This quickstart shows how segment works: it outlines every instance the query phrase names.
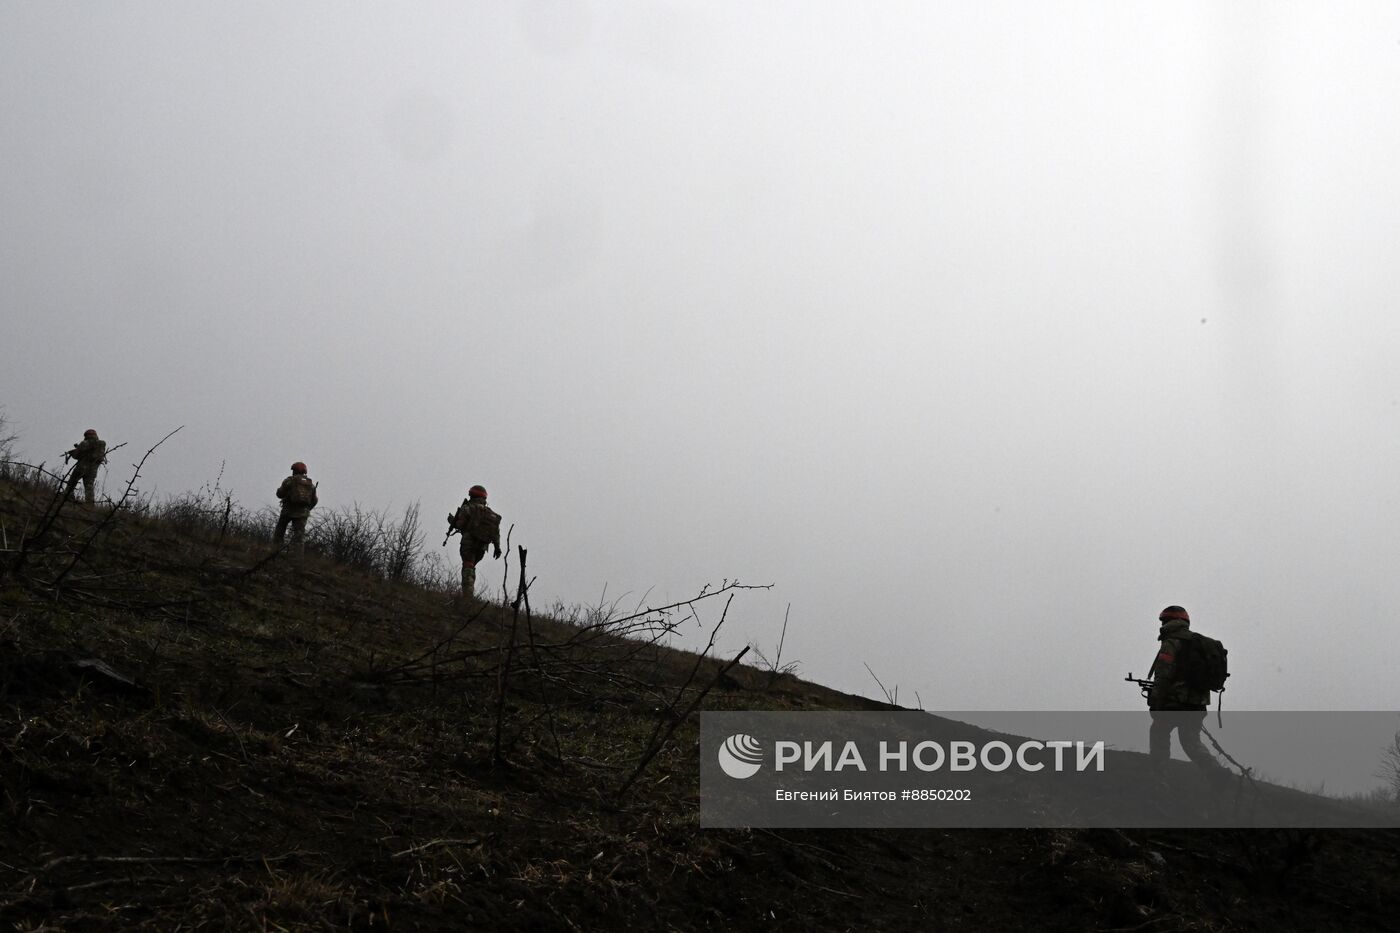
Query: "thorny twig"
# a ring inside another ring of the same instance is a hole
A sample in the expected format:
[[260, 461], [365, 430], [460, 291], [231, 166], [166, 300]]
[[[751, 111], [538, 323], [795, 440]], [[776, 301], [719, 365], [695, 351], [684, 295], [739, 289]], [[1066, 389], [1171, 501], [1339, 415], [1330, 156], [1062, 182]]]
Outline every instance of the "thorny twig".
[[[697, 655], [694, 667], [678, 690], [674, 699], [668, 703], [665, 711], [669, 716], [659, 718], [647, 743], [641, 760], [636, 769], [619, 790], [619, 795], [625, 793], [651, 760], [665, 744], [678, 726], [689, 714], [695, 705], [738, 659], [726, 666], [696, 699], [683, 715], [677, 716], [675, 711], [686, 691], [697, 676], [703, 662], [716, 642], [717, 636], [726, 619], [733, 597], [731, 593], [719, 620], [710, 634], [706, 647]], [[750, 649], [746, 646], [738, 657], [742, 657]], [[668, 717], [670, 721], [664, 736], [661, 736], [662, 729], [667, 727]]]
[[513, 533], [514, 524], [513, 523], [508, 527], [506, 544], [503, 550], [503, 581], [502, 585], [503, 601], [503, 606], [509, 598], [508, 582], [509, 576], [509, 563], [511, 543], [511, 537]]
[[527, 549], [519, 545], [520, 565], [518, 591], [513, 607], [512, 621], [508, 631], [503, 660], [499, 668], [498, 676], [492, 760], [493, 765], [499, 765], [502, 759], [501, 750], [501, 739], [506, 695], [510, 668], [513, 659], [519, 618], [519, 606], [524, 598], [528, 584], [526, 578], [526, 565]]
[[665, 735], [646, 752], [634, 771], [619, 789], [618, 796], [623, 795], [641, 775], [649, 763], [666, 744], [679, 726], [689, 717], [708, 694], [715, 684], [719, 683], [728, 673], [751, 649], [747, 646], [718, 672], [715, 677], [706, 688], [698, 694], [683, 714], [674, 718]]
[[[527, 586], [521, 592], [525, 609], [526, 629], [529, 646], [537, 677], [542, 687], [542, 700], [545, 705], [546, 718], [556, 755], [562, 757], [554, 716], [554, 711], [546, 682], [547, 675], [541, 663], [534, 634], [532, 614]], [[525, 552], [522, 547], [521, 556], [521, 576], [524, 576], [525, 563], [524, 565]]]
[[[541, 659], [540, 663], [556, 663], [566, 667], [574, 663], [568, 655], [582, 650], [615, 652], [608, 656], [613, 663], [622, 663], [649, 649], [682, 623], [665, 620], [668, 611], [684, 607], [694, 611], [694, 604], [718, 595], [751, 589], [769, 589], [772, 585], [746, 585], [727, 583], [717, 589], [703, 591], [696, 596], [655, 609], [634, 613], [619, 619], [604, 618], [571, 630], [567, 638], [557, 641], [538, 641], [532, 646], [536, 657]], [[376, 672], [372, 676], [377, 680], [396, 675], [399, 680], [407, 680], [432, 666], [431, 649], [413, 658]], [[458, 651], [448, 656], [435, 658], [437, 666], [500, 652], [499, 648]]]

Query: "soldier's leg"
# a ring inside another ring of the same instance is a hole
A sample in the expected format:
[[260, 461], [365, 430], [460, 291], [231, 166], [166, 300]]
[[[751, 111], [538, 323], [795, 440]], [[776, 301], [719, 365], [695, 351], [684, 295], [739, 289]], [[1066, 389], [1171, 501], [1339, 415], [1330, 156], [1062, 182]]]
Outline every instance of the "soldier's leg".
[[70, 499], [72, 496], [80, 479], [78, 468], [74, 467], [68, 478], [64, 495], [64, 499]]
[[82, 478], [84, 486], [85, 496], [86, 503], [90, 506], [94, 504], [95, 500], [95, 484], [96, 478], [95, 474], [85, 473]]
[[476, 561], [464, 556], [462, 566], [462, 589], [465, 596], [473, 596], [474, 592], [476, 568]]
[[1202, 710], [1177, 714], [1181, 717], [1178, 732], [1178, 738], [1186, 755], [1214, 786], [1229, 782], [1230, 774], [1214, 757], [1201, 741], [1201, 730], [1207, 713]]
[[1171, 738], [1172, 732], [1176, 727], [1176, 723], [1172, 717], [1178, 714], [1159, 711], [1150, 711], [1151, 725], [1149, 735], [1149, 760], [1152, 765], [1159, 768], [1165, 766], [1171, 756]]
[[281, 513], [275, 528], [273, 539], [276, 544], [281, 545], [285, 539], [285, 534], [290, 518], [286, 513]]
[[290, 520], [292, 532], [291, 541], [292, 550], [298, 559], [304, 557], [304, 545], [305, 529], [307, 522], [307, 517], [297, 517]]

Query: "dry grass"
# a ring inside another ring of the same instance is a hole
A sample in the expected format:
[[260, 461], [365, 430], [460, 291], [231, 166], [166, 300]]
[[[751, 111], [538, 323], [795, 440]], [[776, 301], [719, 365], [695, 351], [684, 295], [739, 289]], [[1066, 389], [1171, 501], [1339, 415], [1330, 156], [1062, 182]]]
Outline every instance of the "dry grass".
[[[667, 631], [694, 611], [714, 625], [719, 611], [693, 606], [647, 613], [614, 604], [561, 609], [525, 621], [502, 604], [452, 602], [434, 590], [312, 553], [300, 567], [270, 555], [266, 542], [206, 510], [214, 487], [176, 517], [134, 511], [93, 537], [94, 515], [66, 512], [23, 569], [0, 585], [0, 928], [131, 929], [871, 930], [1024, 928], [1028, 916], [1044, 929], [1358, 929], [1400, 912], [1395, 834], [1340, 834], [1319, 852], [1276, 838], [1133, 833], [1128, 846], [1108, 835], [1035, 833], [707, 832], [697, 826], [696, 729], [685, 720], [624, 796], [618, 792], [672, 715], [714, 681], [722, 661], [666, 647]], [[849, 708], [858, 701], [794, 678], [740, 665], [704, 699], [707, 708]], [[44, 502], [41, 489], [0, 481], [0, 516], [10, 527]], [[72, 668], [82, 658], [100, 658], [139, 685], [129, 689]], [[1289, 851], [1307, 855], [1281, 886], [1276, 878]], [[57, 587], [53, 577], [85, 546], [83, 558]], [[1171, 860], [1164, 870], [1143, 854], [1154, 845]], [[500, 693], [512, 630], [516, 641], [505, 692]]]

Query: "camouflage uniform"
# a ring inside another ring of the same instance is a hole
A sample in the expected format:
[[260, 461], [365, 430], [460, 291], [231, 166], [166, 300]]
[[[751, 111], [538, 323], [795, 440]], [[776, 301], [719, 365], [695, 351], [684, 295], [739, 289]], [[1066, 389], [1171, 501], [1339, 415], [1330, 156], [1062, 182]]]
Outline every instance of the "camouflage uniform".
[[[305, 473], [294, 473], [282, 481], [276, 493], [277, 498], [282, 501], [281, 510], [274, 534], [274, 540], [280, 546], [284, 541], [287, 527], [290, 523], [292, 530], [292, 547], [298, 559], [303, 556], [305, 527], [311, 511], [317, 504], [318, 500], [315, 485]], [[293, 494], [297, 486], [309, 487], [309, 501], [302, 501]]]
[[95, 485], [99, 468], [105, 461], [106, 443], [98, 438], [95, 432], [86, 433], [83, 440], [75, 444], [66, 455], [74, 461], [65, 492], [65, 497], [72, 496], [80, 479], [84, 483], [85, 500], [88, 505], [93, 505], [95, 500]]
[[1147, 676], [1154, 681], [1147, 700], [1152, 720], [1149, 736], [1149, 757], [1154, 766], [1161, 768], [1171, 758], [1171, 734], [1175, 731], [1183, 751], [1213, 785], [1229, 780], [1229, 772], [1220, 765], [1202, 743], [1201, 734], [1210, 699], [1210, 690], [1189, 687], [1178, 670], [1177, 657], [1190, 632], [1189, 619], [1173, 618], [1162, 622], [1159, 632], [1160, 647]]
[[473, 596], [477, 563], [483, 559], [489, 546], [494, 547], [494, 558], [498, 559], [501, 555], [499, 530], [500, 516], [488, 507], [485, 498], [468, 498], [450, 519], [451, 525], [462, 533], [459, 551], [462, 561], [462, 589], [465, 596]]

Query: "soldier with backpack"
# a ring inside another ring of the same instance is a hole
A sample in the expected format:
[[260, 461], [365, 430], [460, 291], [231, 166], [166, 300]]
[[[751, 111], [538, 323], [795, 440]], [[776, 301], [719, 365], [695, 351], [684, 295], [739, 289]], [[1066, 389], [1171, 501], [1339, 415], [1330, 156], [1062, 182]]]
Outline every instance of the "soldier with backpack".
[[472, 596], [474, 592], [476, 565], [485, 555], [488, 545], [494, 548], [493, 559], [499, 559], [501, 554], [499, 529], [502, 517], [487, 506], [487, 491], [481, 485], [473, 485], [468, 492], [468, 497], [454, 513], [448, 516], [449, 538], [453, 530], [461, 534], [460, 554], [462, 559], [462, 587], [464, 596]]
[[283, 544], [287, 527], [290, 523], [292, 530], [292, 546], [297, 557], [303, 557], [305, 527], [311, 511], [318, 503], [317, 486], [307, 475], [307, 466], [299, 461], [291, 465], [291, 475], [283, 480], [276, 492], [276, 496], [281, 502], [281, 510], [274, 534], [274, 541], [279, 547]]
[[1149, 672], [1151, 687], [1147, 696], [1152, 722], [1149, 738], [1149, 757], [1154, 766], [1163, 767], [1171, 757], [1171, 734], [1175, 731], [1184, 752], [1212, 784], [1218, 786], [1229, 780], [1229, 773], [1202, 744], [1201, 734], [1212, 690], [1223, 690], [1227, 672], [1226, 651], [1220, 642], [1191, 631], [1189, 614], [1183, 607], [1171, 605], [1160, 612], [1159, 650]]
[[63, 454], [64, 459], [74, 461], [65, 492], [65, 498], [72, 496], [79, 481], [83, 481], [86, 505], [92, 506], [95, 502], [95, 485], [99, 468], [105, 462], [107, 445], [104, 441], [100, 440], [95, 429], [87, 429], [84, 433], [82, 441], [74, 444], [72, 449]]

